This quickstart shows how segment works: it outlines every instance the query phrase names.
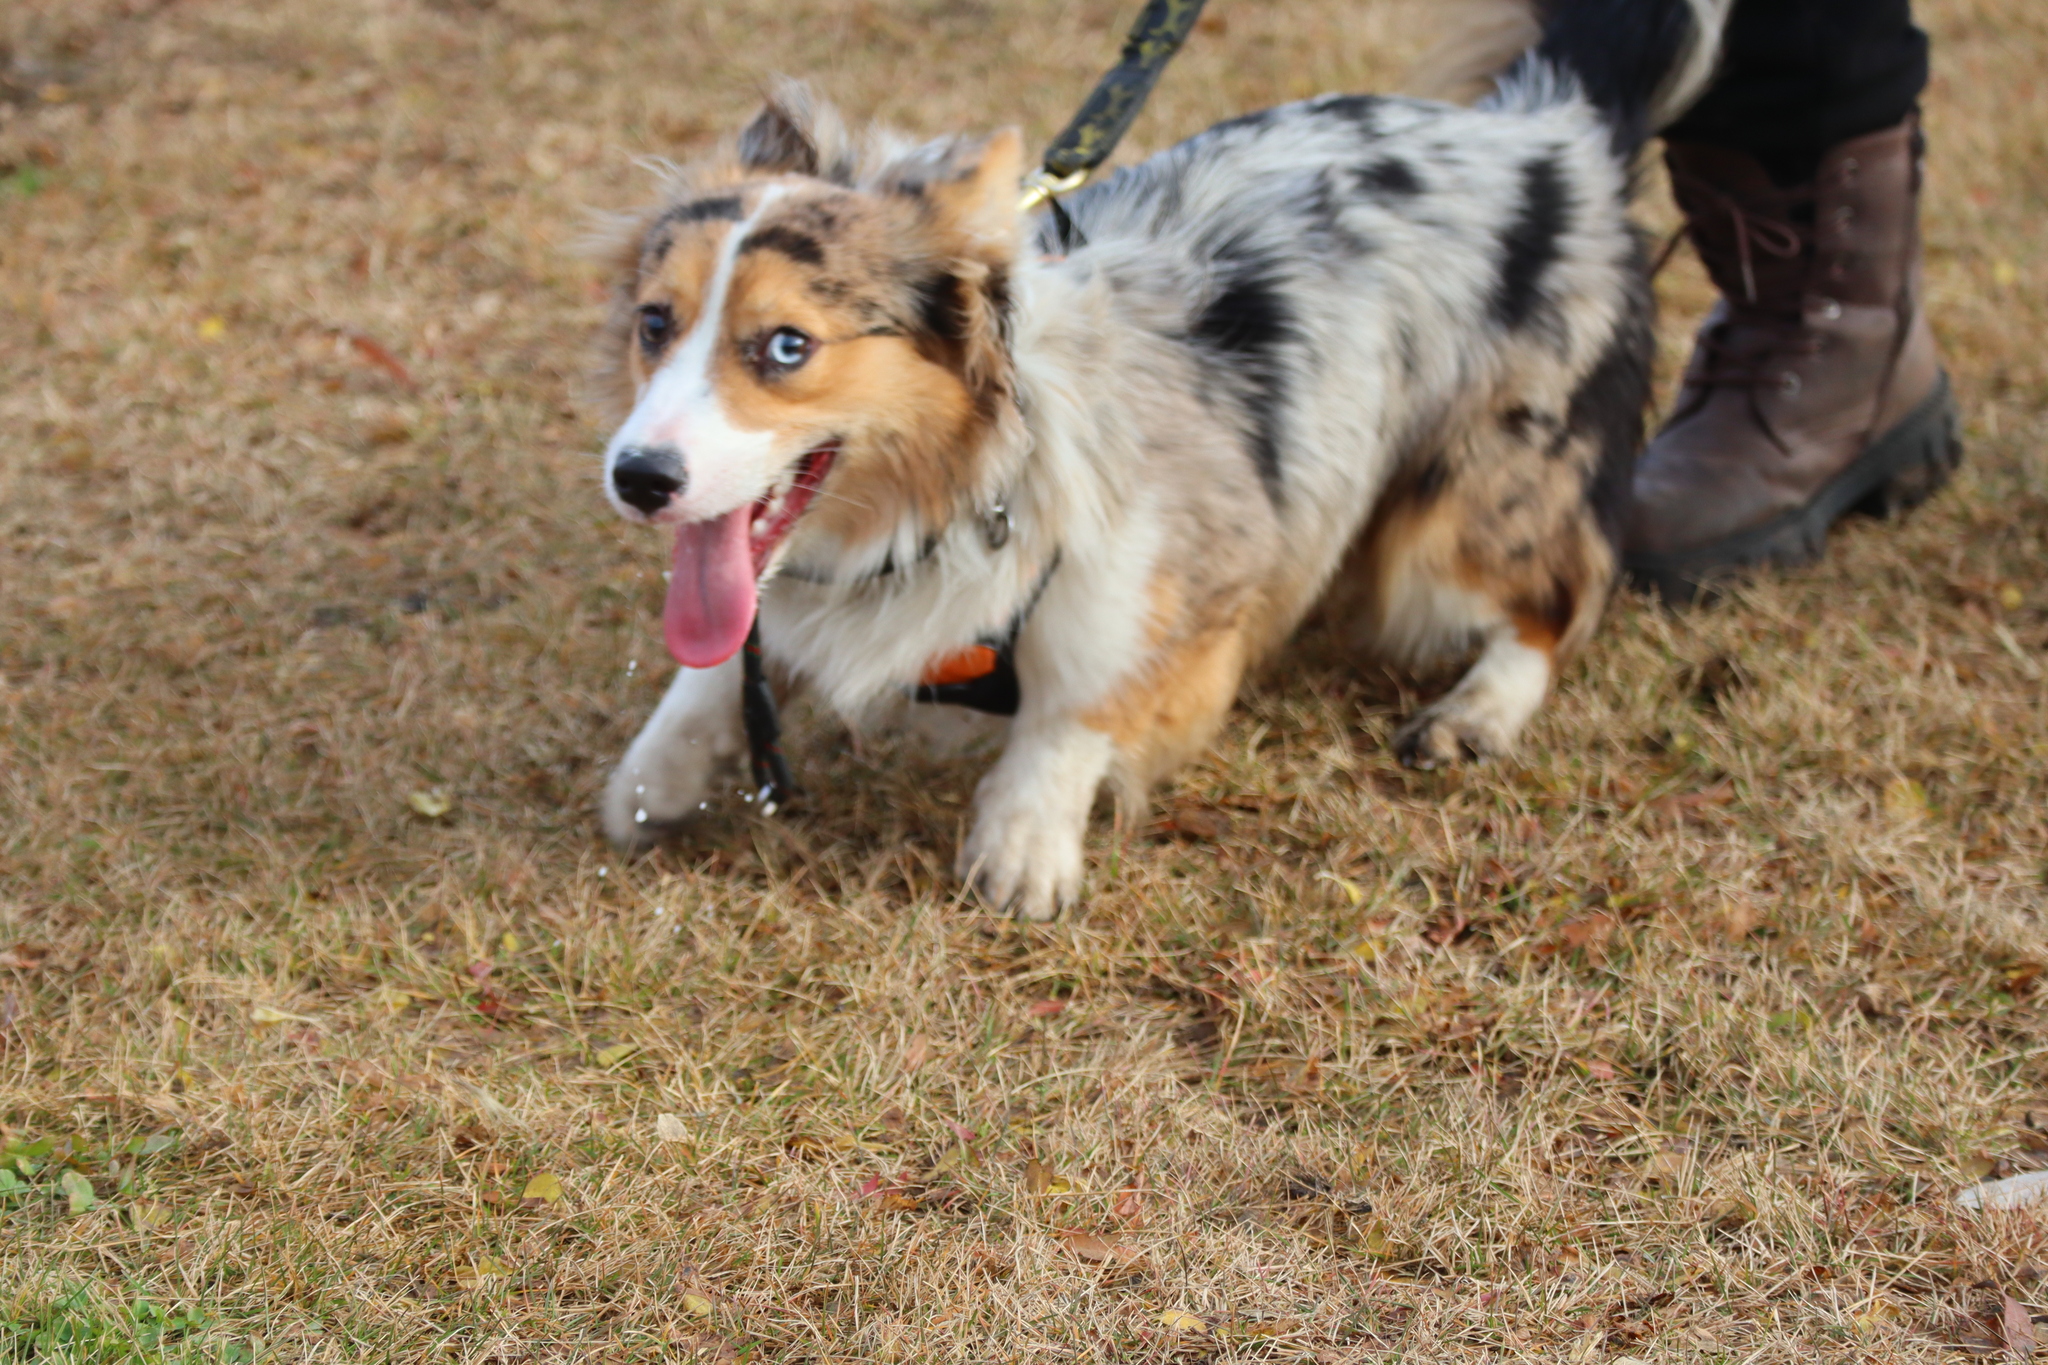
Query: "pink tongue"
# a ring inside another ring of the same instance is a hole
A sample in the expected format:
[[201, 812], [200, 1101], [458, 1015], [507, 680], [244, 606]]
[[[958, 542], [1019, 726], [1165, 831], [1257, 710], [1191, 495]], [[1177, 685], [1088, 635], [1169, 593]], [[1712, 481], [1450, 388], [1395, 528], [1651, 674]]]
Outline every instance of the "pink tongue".
[[678, 663], [704, 669], [725, 662], [744, 645], [756, 612], [756, 584], [749, 542], [749, 522], [753, 508], [745, 506], [715, 520], [682, 525], [677, 532], [672, 570], [664, 608], [664, 632], [668, 648]]

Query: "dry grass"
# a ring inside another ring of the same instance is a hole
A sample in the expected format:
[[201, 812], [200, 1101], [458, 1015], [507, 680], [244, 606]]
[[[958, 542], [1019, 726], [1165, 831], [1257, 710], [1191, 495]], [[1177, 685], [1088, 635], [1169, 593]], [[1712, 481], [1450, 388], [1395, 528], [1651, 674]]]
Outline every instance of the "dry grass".
[[[2014, 1117], [2048, 1100], [2043, 1008], [2048, 488], [2043, 84], [2048, 19], [2035, 0], [1934, 0], [1932, 296], [1970, 424], [1970, 463], [1958, 486], [1905, 525], [1847, 528], [1827, 564], [1681, 615], [1624, 599], [1515, 764], [1439, 777], [1399, 771], [1383, 743], [1412, 686], [1308, 661], [1253, 690], [1212, 758], [1163, 795], [1175, 827], [1095, 836], [1088, 912], [1031, 930], [978, 916], [945, 874], [974, 772], [799, 723], [793, 751], [817, 799], [786, 820], [725, 813], [696, 845], [623, 866], [594, 836], [599, 777], [659, 693], [658, 546], [604, 509], [575, 392], [600, 286], [570, 251], [585, 210], [644, 192], [632, 156], [687, 146], [739, 118], [766, 72], [809, 72], [852, 109], [935, 130], [1019, 118], [1036, 141], [1064, 120], [1133, 8], [1098, 0], [605, 4], [534, 0], [13, 0], [0, 16], [0, 594], [0, 1137], [58, 1142], [0, 1202], [0, 1359], [1004, 1361], [1480, 1359], [1928, 1360], [2010, 1294], [2041, 1303], [2042, 1223], [1954, 1210], [1959, 1183], [2047, 1160]], [[1214, 118], [1316, 89], [1388, 87], [1421, 46], [1425, 0], [1220, 4], [1136, 133], [1155, 147]], [[1671, 355], [1706, 294], [1688, 265], [1666, 276]], [[533, 1174], [559, 1177], [559, 1201], [521, 1203]]]

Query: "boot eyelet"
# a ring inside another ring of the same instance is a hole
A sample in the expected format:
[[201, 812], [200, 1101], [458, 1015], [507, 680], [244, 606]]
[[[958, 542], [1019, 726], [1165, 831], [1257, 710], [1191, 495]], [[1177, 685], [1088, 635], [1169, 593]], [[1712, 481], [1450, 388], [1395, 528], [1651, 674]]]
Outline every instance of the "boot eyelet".
[[1787, 371], [1780, 374], [1778, 385], [1780, 392], [1789, 396], [1798, 394], [1803, 386], [1799, 375], [1794, 372]]

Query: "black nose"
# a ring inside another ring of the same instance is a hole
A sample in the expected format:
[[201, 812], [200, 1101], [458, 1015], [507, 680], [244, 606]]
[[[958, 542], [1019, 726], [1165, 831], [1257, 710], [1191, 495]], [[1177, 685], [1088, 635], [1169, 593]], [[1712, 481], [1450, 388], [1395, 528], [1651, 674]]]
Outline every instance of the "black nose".
[[638, 510], [650, 515], [662, 510], [685, 485], [686, 476], [680, 455], [671, 447], [634, 447], [623, 451], [613, 465], [611, 475], [613, 487], [621, 500]]

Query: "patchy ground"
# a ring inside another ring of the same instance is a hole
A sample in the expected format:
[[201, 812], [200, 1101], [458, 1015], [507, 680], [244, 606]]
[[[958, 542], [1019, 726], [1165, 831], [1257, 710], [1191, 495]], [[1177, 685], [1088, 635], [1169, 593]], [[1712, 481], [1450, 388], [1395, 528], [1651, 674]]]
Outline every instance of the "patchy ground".
[[[2048, 1256], [2034, 1215], [1958, 1212], [1958, 1186], [2047, 1162], [2048, 1038], [2041, 1000], [2048, 845], [2048, 290], [2048, 12], [2034, 0], [1932, 0], [1930, 287], [1970, 431], [1960, 484], [1904, 525], [1845, 528], [1828, 563], [1683, 614], [1624, 598], [1515, 763], [1443, 776], [1401, 772], [1383, 745], [1419, 685], [1303, 658], [1251, 692], [1213, 757], [1164, 793], [1156, 825], [1094, 834], [1087, 913], [1017, 929], [962, 904], [948, 867], [975, 769], [869, 746], [799, 715], [792, 749], [815, 799], [784, 820], [722, 811], [697, 842], [629, 866], [600, 846], [591, 813], [602, 775], [660, 692], [659, 544], [603, 507], [578, 382], [601, 286], [572, 250], [588, 210], [645, 193], [635, 156], [687, 149], [743, 119], [766, 72], [810, 73], [852, 111], [934, 131], [1020, 120], [1037, 143], [1065, 120], [1135, 8], [1093, 0], [633, 4], [531, 0], [12, 0], [0, 17], [0, 1168], [0, 1360], [1015, 1361], [1503, 1359], [1910, 1360], [2026, 1346]], [[1211, 0], [1214, 13], [1133, 134], [1153, 148], [1223, 115], [1317, 90], [1391, 87], [1423, 41], [1424, 0]], [[1665, 275], [1667, 369], [1707, 294], [1689, 261]]]

